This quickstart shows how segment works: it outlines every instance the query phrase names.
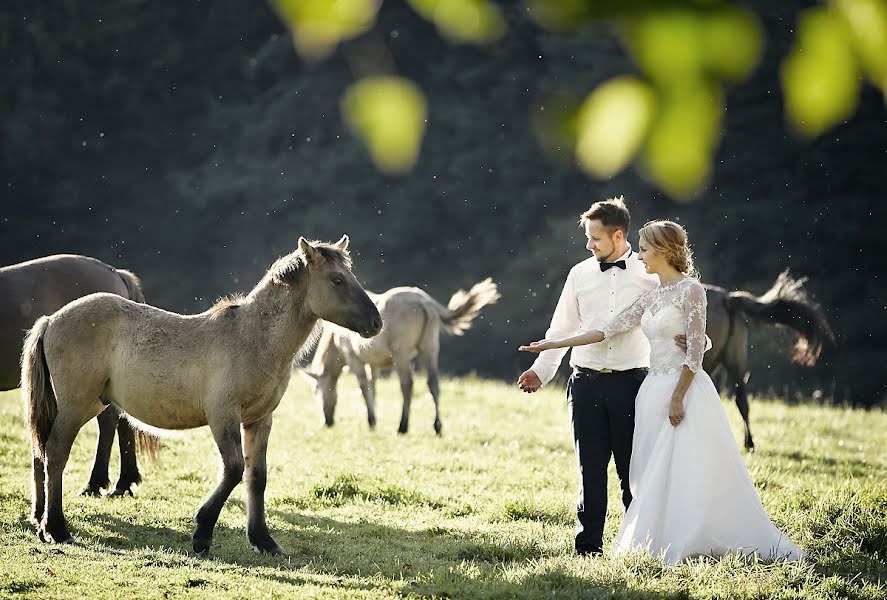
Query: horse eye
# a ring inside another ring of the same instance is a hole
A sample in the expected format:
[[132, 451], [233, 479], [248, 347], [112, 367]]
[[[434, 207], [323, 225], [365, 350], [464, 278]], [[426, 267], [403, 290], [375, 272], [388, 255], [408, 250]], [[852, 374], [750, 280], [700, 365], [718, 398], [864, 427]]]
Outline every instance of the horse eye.
[[344, 283], [344, 279], [340, 277], [336, 277], [332, 278], [332, 283], [337, 286], [341, 285]]

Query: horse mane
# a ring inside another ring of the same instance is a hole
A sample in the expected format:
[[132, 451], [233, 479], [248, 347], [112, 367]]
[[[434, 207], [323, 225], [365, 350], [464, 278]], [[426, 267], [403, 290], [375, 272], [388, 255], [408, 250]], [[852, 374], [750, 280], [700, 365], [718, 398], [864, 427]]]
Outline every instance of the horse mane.
[[221, 298], [211, 307], [208, 310], [210, 318], [220, 318], [227, 310], [239, 307], [245, 299], [244, 295], [239, 293], [235, 293]]

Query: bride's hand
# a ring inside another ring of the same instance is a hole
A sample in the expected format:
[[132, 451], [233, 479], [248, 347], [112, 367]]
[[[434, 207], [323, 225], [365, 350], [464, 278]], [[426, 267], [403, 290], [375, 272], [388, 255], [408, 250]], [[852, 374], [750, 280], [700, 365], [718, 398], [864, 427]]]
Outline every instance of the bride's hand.
[[532, 341], [530, 345], [523, 345], [518, 348], [519, 351], [528, 352], [538, 353], [551, 348], [549, 340]]
[[684, 417], [683, 400], [682, 398], [672, 397], [671, 404], [670, 402], [669, 420], [672, 425], [676, 427], [681, 423]]

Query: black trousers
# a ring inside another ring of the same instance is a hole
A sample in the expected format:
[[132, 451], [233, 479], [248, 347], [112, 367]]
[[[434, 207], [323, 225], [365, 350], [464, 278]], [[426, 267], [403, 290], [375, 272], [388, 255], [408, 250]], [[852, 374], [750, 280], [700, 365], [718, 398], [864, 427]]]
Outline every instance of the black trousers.
[[593, 553], [602, 551], [605, 519], [607, 511], [607, 471], [611, 455], [614, 459], [621, 486], [623, 504], [627, 510], [632, 498], [629, 487], [629, 472], [634, 424], [635, 399], [640, 386], [647, 373], [647, 369], [638, 369], [609, 373], [600, 373], [584, 369], [576, 369], [570, 379], [567, 391], [575, 448], [581, 479], [577, 508], [578, 525], [575, 543], [577, 553]]

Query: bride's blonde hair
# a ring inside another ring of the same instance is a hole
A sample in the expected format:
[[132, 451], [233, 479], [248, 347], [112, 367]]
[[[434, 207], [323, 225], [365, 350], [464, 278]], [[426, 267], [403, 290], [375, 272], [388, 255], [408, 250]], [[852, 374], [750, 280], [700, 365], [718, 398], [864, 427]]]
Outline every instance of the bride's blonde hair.
[[687, 232], [681, 225], [669, 220], [654, 220], [646, 223], [639, 231], [640, 238], [650, 247], [657, 252], [663, 255], [668, 263], [680, 272], [689, 276], [698, 277], [698, 273], [694, 267], [692, 252], [689, 246]]

